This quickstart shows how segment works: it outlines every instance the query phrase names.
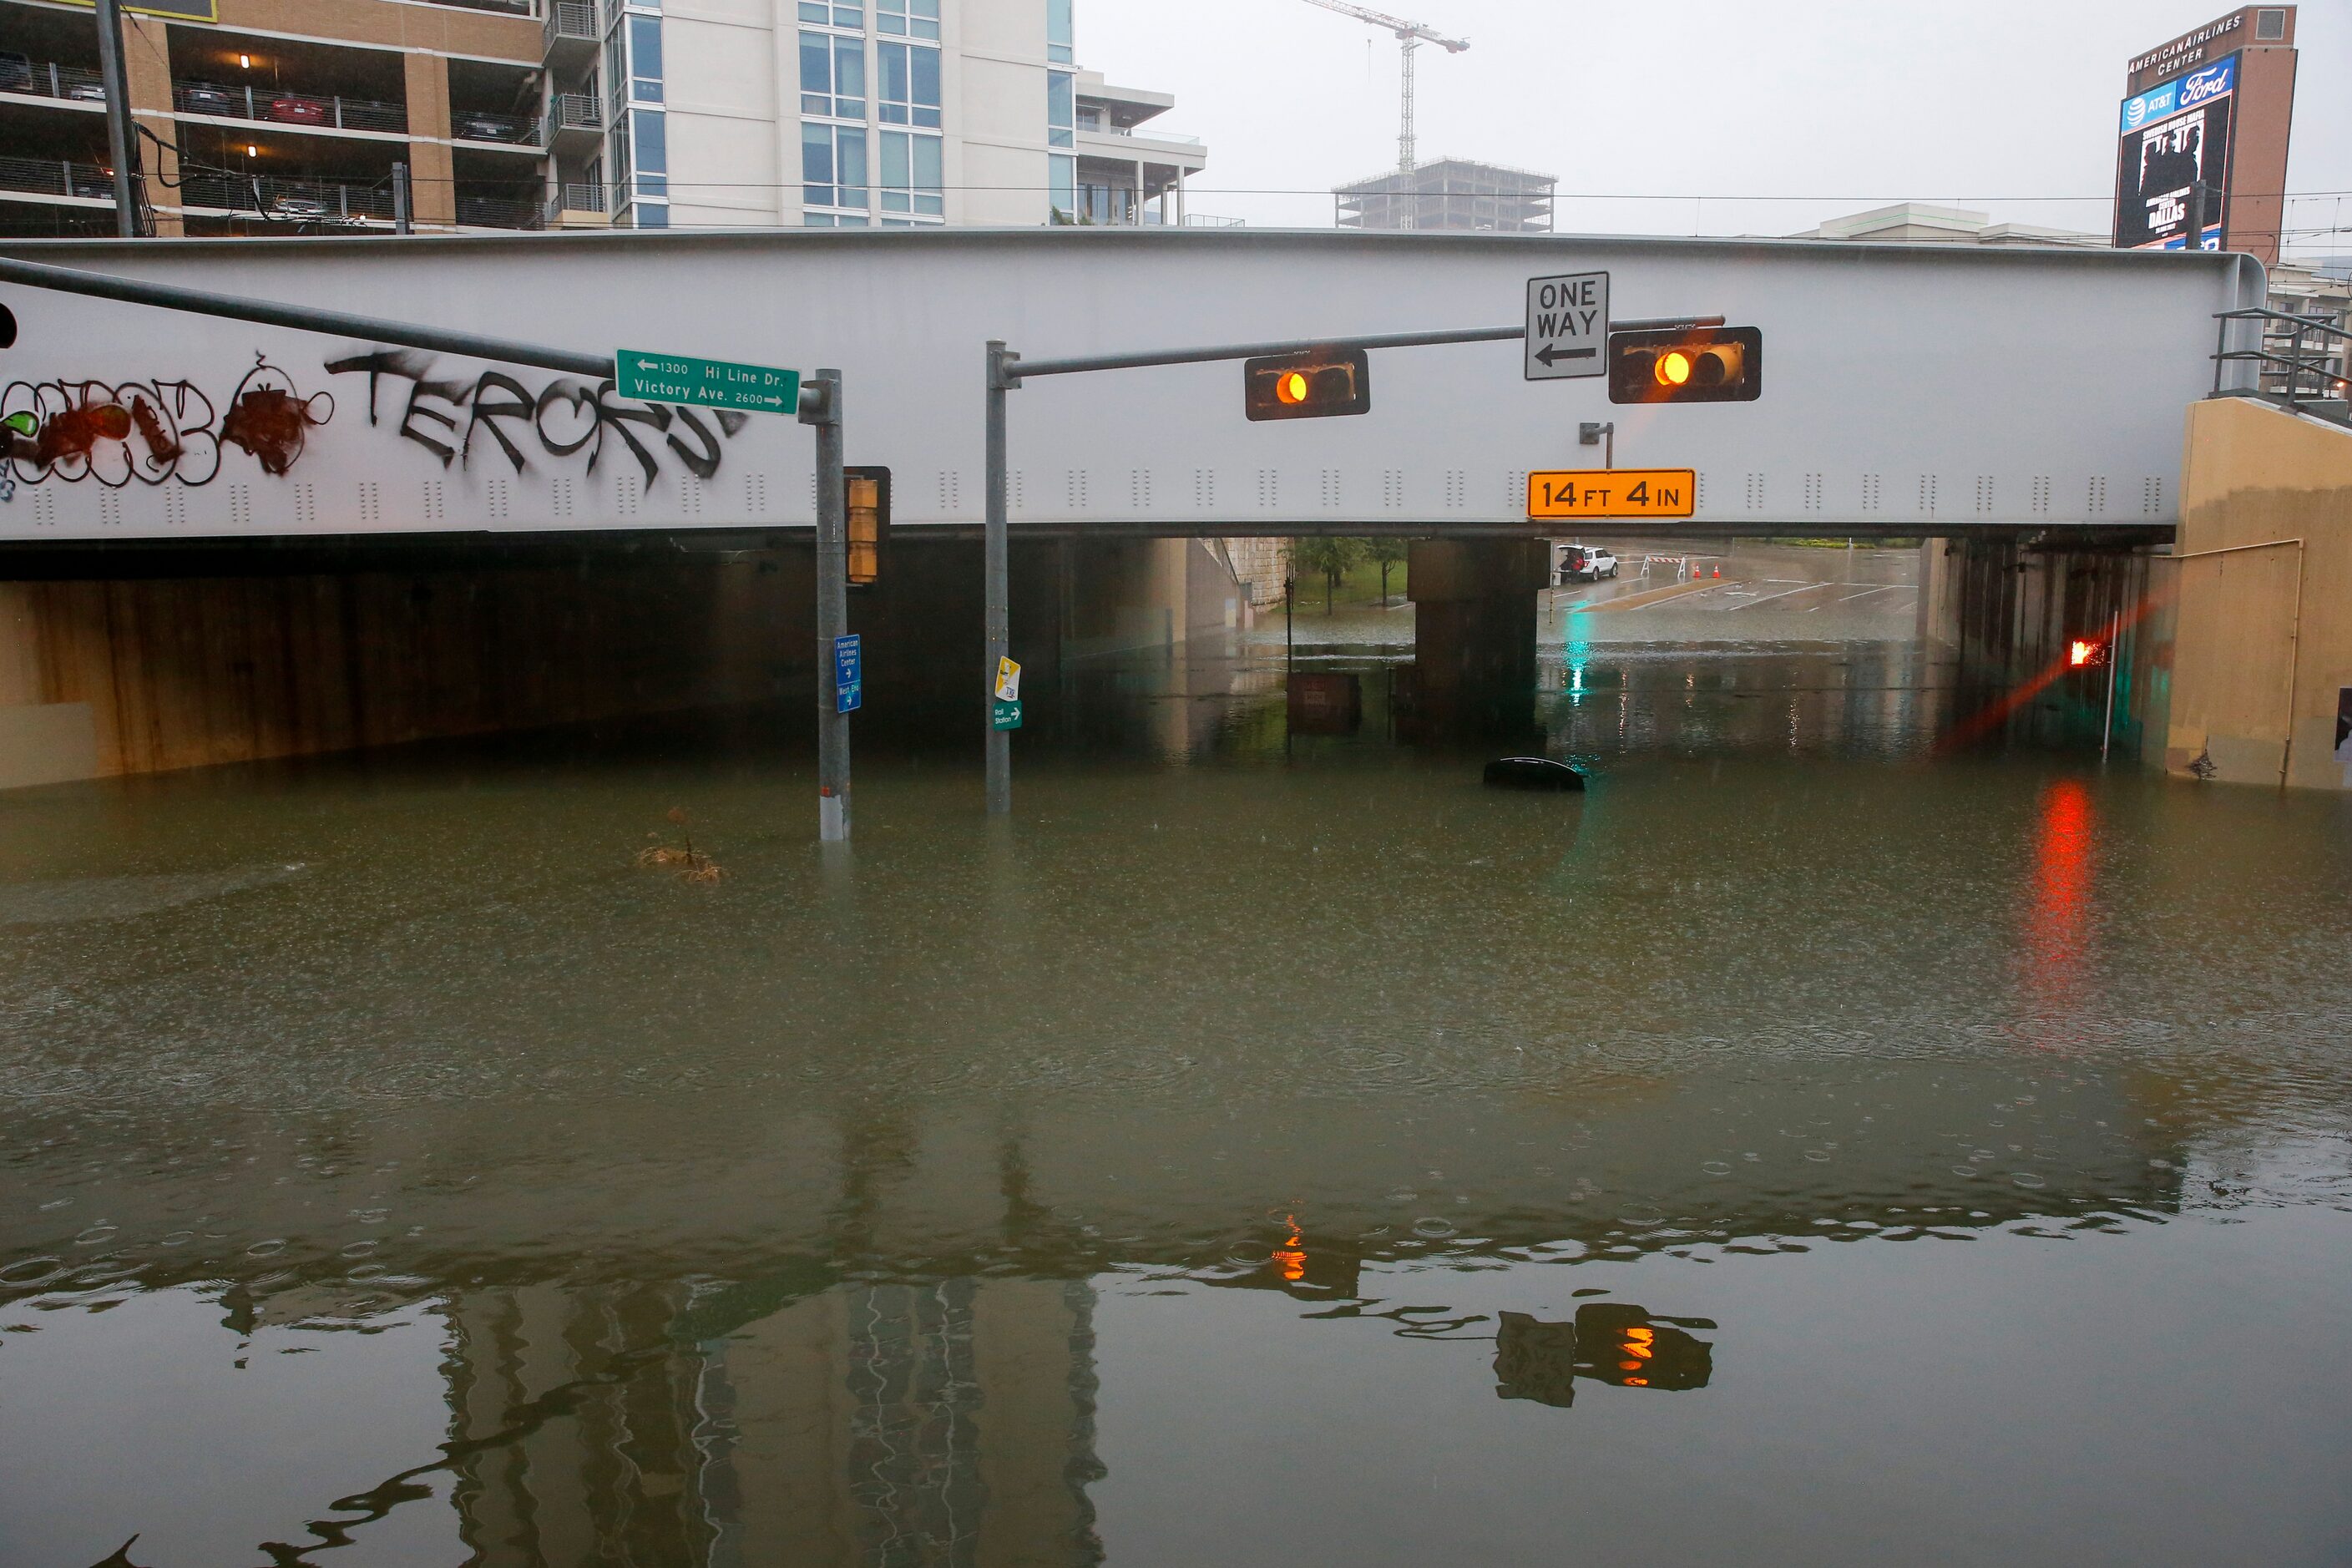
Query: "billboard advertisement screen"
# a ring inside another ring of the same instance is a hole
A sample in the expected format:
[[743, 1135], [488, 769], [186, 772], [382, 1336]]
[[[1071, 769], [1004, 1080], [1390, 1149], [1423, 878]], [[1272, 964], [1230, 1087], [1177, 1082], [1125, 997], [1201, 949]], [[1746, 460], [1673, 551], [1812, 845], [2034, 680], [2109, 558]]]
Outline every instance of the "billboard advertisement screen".
[[2124, 100], [2114, 244], [2120, 248], [2187, 247], [2191, 185], [2201, 178], [2208, 189], [2201, 248], [2218, 248], [2230, 197], [2227, 184], [2237, 59], [2235, 55]]

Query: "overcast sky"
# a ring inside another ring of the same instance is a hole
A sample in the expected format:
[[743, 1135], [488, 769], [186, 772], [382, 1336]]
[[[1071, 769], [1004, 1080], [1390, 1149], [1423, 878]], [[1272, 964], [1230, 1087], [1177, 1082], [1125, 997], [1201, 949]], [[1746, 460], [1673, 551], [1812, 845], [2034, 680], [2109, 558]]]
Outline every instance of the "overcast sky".
[[[1971, 206], [2001, 220], [2107, 234], [2125, 61], [2228, 10], [2215, 0], [1381, 0], [1376, 5], [1472, 41], [1465, 54], [1420, 49], [1419, 134], [1423, 159], [1452, 153], [1543, 172], [1559, 180], [1561, 230], [1780, 235], [1902, 198]], [[1191, 210], [1265, 225], [1331, 223], [1329, 186], [1395, 165], [1399, 47], [1391, 35], [1299, 0], [1077, 0], [1078, 58], [1118, 84], [1174, 92], [1179, 104], [1157, 123], [1206, 140], [1212, 162], [1194, 186]], [[2289, 229], [2351, 225], [2352, 184], [2352, 0], [2305, 0], [2298, 13], [2299, 79], [2288, 191], [2331, 193], [2291, 205]], [[2352, 253], [2352, 234], [2289, 235], [2291, 252]]]

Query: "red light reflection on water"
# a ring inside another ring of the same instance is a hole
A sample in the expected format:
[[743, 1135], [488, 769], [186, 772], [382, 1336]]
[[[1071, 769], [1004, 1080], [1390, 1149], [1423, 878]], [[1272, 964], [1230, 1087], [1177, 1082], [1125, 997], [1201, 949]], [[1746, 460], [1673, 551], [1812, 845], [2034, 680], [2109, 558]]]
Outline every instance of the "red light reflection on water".
[[2029, 1016], [2041, 1043], [2050, 1044], [2053, 1026], [2078, 1007], [2090, 934], [2095, 815], [2090, 792], [2081, 781], [2063, 778], [2045, 786], [2039, 803], [2031, 883], [2022, 942], [2022, 988]]

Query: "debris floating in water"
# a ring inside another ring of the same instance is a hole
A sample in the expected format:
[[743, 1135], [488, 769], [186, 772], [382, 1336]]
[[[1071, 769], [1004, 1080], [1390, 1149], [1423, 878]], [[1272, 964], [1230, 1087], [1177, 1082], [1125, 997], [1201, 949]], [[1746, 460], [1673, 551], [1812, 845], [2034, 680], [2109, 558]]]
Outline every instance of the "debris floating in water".
[[1580, 792], [1587, 786], [1583, 775], [1569, 764], [1541, 757], [1510, 757], [1489, 762], [1484, 768], [1484, 784], [1493, 787], [1534, 791]]
[[[697, 853], [692, 845], [688, 814], [681, 807], [674, 807], [667, 814], [669, 821], [680, 826], [685, 841], [683, 848], [657, 842], [640, 850], [635, 859], [638, 867], [673, 871], [684, 880], [712, 884], [725, 877], [723, 869], [707, 856]], [[659, 840], [660, 835], [657, 831], [647, 836]]]

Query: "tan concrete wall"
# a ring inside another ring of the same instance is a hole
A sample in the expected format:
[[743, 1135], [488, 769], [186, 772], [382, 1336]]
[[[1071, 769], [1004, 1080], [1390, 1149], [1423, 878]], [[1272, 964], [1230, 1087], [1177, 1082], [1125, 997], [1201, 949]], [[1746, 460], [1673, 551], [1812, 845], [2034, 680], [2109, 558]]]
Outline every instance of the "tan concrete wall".
[[2352, 765], [2336, 755], [2336, 727], [2341, 691], [2352, 686], [2352, 432], [2242, 398], [2195, 404], [2189, 414], [2177, 565], [2172, 566], [2175, 631], [2165, 767], [2229, 781], [2332, 788], [2352, 787]]

